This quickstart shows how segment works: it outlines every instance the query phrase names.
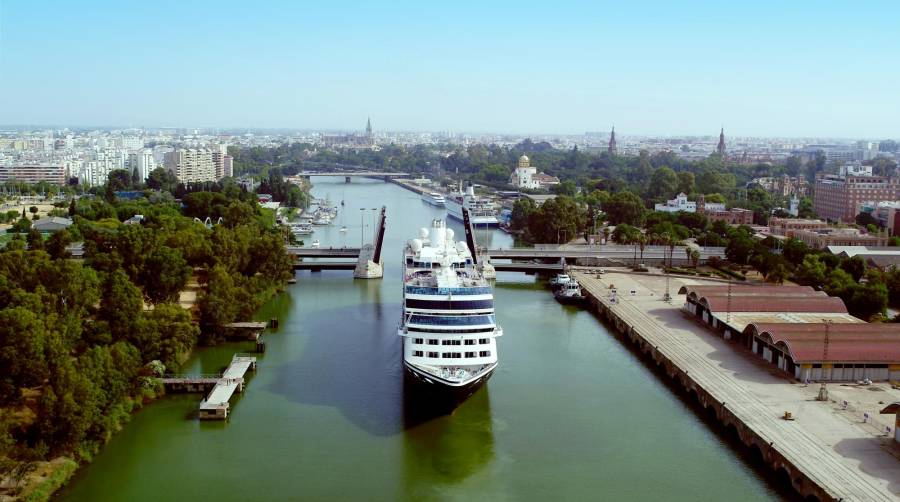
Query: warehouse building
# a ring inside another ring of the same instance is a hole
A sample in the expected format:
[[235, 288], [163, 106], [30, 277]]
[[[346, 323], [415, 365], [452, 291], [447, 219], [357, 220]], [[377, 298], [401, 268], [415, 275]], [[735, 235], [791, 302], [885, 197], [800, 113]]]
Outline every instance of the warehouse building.
[[775, 286], [718, 285], [714, 286], [684, 286], [678, 293], [686, 295], [683, 312], [728, 340], [732, 340], [800, 381], [856, 381], [867, 379], [874, 381], [900, 380], [900, 324], [868, 324], [850, 315], [842, 300], [806, 286]]
[[740, 338], [740, 343], [767, 361], [801, 381], [860, 381], [866, 379], [877, 381], [900, 380], [900, 325], [884, 323], [873, 324], [867, 323], [752, 323], [745, 328]]

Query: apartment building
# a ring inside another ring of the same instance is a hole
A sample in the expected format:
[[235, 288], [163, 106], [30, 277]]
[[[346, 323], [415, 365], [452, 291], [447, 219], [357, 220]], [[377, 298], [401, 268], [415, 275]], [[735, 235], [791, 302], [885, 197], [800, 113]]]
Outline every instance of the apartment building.
[[66, 172], [65, 167], [61, 164], [26, 163], [24, 164], [4, 165], [0, 166], [0, 183], [11, 182], [35, 183], [44, 182], [57, 185], [64, 185], [66, 181]]
[[174, 174], [179, 181], [183, 183], [212, 181], [216, 180], [216, 170], [213, 161], [213, 152], [208, 149], [190, 149], [179, 149], [165, 154], [164, 161], [165, 168]]
[[814, 209], [819, 216], [828, 220], [844, 222], [853, 222], [859, 210], [860, 205], [870, 202], [891, 201], [900, 199], [900, 184], [896, 178], [866, 175], [854, 175], [848, 170], [845, 175], [826, 175], [817, 177], [815, 186]]

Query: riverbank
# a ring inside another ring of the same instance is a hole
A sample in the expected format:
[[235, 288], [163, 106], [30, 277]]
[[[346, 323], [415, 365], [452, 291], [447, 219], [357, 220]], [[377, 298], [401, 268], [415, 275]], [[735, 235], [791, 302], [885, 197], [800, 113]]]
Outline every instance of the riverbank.
[[[749, 357], [731, 344], [694, 324], [680, 312], [685, 297], [676, 295], [671, 303], [663, 302], [665, 278], [610, 272], [599, 278], [576, 270], [573, 275], [585, 288], [598, 315], [611, 323], [627, 340], [632, 342], [695, 400], [711, 418], [720, 423], [752, 453], [768, 465], [772, 472], [804, 497], [813, 496], [820, 500], [895, 500], [900, 473], [892, 440], [883, 436], [885, 424], [878, 417], [879, 401], [900, 400], [900, 393], [884, 385], [858, 391], [851, 387], [835, 386], [829, 403], [815, 401], [817, 386], [805, 387], [779, 375], [766, 365]], [[669, 278], [672, 292], [686, 284], [702, 284], [708, 281], [699, 279]], [[616, 303], [610, 303], [608, 292], [613, 283], [620, 293]], [[792, 413], [792, 422], [780, 418], [787, 411]], [[872, 418], [865, 423], [860, 420], [864, 412]], [[849, 403], [846, 407], [838, 405], [842, 401]]]
[[[17, 501], [42, 502], [48, 500], [97, 455], [113, 437], [117, 434], [143, 409], [166, 395], [164, 387], [151, 377], [140, 377], [142, 381], [140, 391], [136, 394], [127, 397], [118, 405], [125, 412], [116, 416], [113, 431], [104, 441], [91, 451], [79, 451], [81, 458], [80, 462], [70, 456], [61, 456], [45, 461], [26, 462], [1, 459], [7, 462], [6, 475], [0, 477], [0, 502], [13, 502]], [[193, 275], [183, 291], [179, 295], [179, 307], [196, 314], [197, 301], [205, 289], [199, 284], [197, 275]], [[265, 290], [259, 293], [261, 305], [267, 303], [278, 294], [284, 291], [285, 283]], [[195, 345], [191, 351], [178, 358], [180, 365], [200, 352], [215, 345]], [[192, 314], [193, 324], [199, 328], [199, 318]]]

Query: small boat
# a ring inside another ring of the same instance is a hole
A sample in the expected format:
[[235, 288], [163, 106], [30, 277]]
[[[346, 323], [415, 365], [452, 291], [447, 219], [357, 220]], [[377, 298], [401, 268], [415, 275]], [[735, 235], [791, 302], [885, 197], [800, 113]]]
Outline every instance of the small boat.
[[346, 226], [343, 226], [340, 228], [340, 232], [347, 232], [347, 230], [348, 230]]
[[549, 283], [553, 289], [561, 288], [574, 281], [569, 275], [562, 273], [560, 273], [550, 280]]
[[313, 239], [311, 246], [313, 248], [318, 248], [320, 247], [320, 243], [318, 239], [314, 240]]
[[559, 302], [563, 304], [582, 305], [586, 302], [586, 298], [583, 294], [580, 284], [574, 280], [570, 280], [570, 281], [555, 291], [554, 292], [554, 298]]

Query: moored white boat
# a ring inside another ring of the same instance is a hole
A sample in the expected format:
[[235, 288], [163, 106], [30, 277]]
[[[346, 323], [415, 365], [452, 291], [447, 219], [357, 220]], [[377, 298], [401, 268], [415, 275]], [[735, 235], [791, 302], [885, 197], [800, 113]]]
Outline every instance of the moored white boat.
[[422, 194], [422, 200], [429, 204], [439, 207], [445, 207], [445, 199], [443, 195], [436, 192], [432, 192], [427, 194]]

